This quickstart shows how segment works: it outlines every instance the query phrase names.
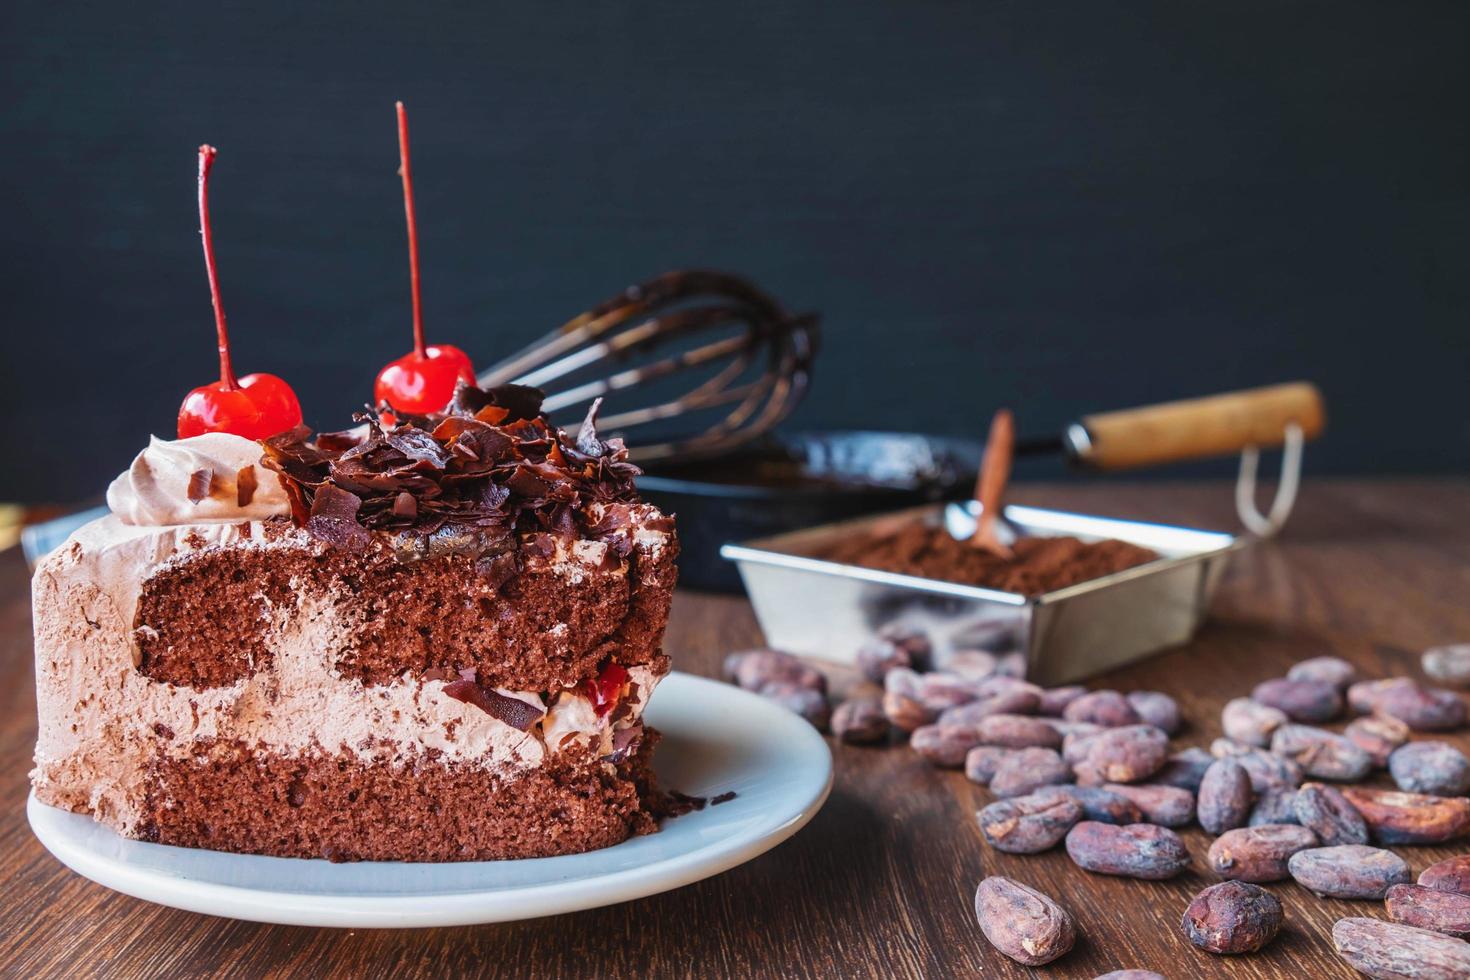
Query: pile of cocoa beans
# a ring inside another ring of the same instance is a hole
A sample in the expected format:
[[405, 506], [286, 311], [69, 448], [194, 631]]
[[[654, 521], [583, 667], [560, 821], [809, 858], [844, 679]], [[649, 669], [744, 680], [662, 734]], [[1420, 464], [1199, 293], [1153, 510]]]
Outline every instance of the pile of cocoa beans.
[[[1264, 885], [1291, 879], [1317, 895], [1384, 902], [1387, 919], [1344, 917], [1333, 929], [1333, 941], [1343, 960], [1369, 976], [1470, 978], [1470, 854], [1439, 863], [1413, 880], [1408, 864], [1389, 847], [1446, 843], [1470, 833], [1470, 757], [1432, 735], [1466, 726], [1466, 702], [1457, 693], [1403, 677], [1361, 681], [1351, 663], [1329, 655], [1306, 660], [1224, 706], [1222, 735], [1207, 748], [1175, 748], [1169, 740], [1183, 727], [1179, 706], [1161, 692], [1043, 688], [1025, 681], [1022, 657], [980, 649], [953, 652], [937, 670], [928, 638], [916, 629], [883, 630], [856, 654], [860, 671], [884, 693], [830, 703], [825, 675], [795, 657], [769, 650], [732, 654], [726, 661], [727, 677], [796, 711], [846, 744], [906, 744], [929, 765], [961, 771], [997, 798], [977, 813], [979, 831], [990, 847], [1012, 854], [1033, 854], [1061, 846], [1076, 865], [1089, 872], [1147, 880], [1171, 879], [1189, 867], [1191, 858], [1176, 830], [1196, 822], [1214, 837], [1206, 863], [1222, 881], [1199, 892], [1182, 912], [1181, 934], [1197, 948], [1215, 954], [1250, 954], [1271, 943], [1283, 924], [1283, 905]], [[1029, 967], [1064, 956], [1079, 932], [1061, 904], [1024, 883], [994, 875], [980, 883], [974, 906], [983, 934], [1000, 952]], [[1426, 673], [1447, 683], [1470, 684], [1470, 646], [1430, 650], [1424, 657]], [[1355, 786], [1385, 769], [1397, 790]], [[1354, 715], [1340, 732], [1319, 727]], [[1141, 979], [1158, 975], [1136, 969], [1116, 974]]]

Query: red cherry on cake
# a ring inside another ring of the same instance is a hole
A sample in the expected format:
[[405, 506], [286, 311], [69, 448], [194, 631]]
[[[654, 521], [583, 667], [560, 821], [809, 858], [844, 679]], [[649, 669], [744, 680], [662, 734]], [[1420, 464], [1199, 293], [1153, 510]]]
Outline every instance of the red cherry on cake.
[[442, 410], [449, 404], [460, 381], [474, 383], [475, 376], [471, 360], [463, 350], [451, 345], [426, 345], [422, 314], [416, 219], [413, 200], [406, 110], [399, 101], [396, 105], [400, 154], [400, 172], [403, 188], [410, 264], [414, 341], [414, 350], [386, 366], [377, 376], [374, 391], [375, 401], [408, 414], [425, 414]]
[[449, 403], [459, 382], [473, 383], [475, 377], [470, 357], [458, 347], [446, 344], [425, 346], [421, 352], [417, 349], [390, 363], [378, 374], [374, 389], [376, 403], [386, 403], [404, 413], [423, 414], [440, 411]]
[[596, 715], [601, 718], [615, 707], [621, 695], [622, 689], [629, 677], [628, 671], [620, 665], [609, 662], [602, 667], [597, 677], [583, 681], [583, 693], [593, 705]]
[[279, 377], [268, 374], [251, 374], [237, 380], [232, 367], [226, 320], [221, 301], [208, 207], [208, 178], [217, 150], [207, 144], [199, 148], [198, 192], [202, 241], [216, 324], [221, 380], [193, 389], [185, 398], [178, 413], [177, 432], [181, 439], [213, 432], [226, 432], [251, 439], [263, 439], [293, 428], [303, 422], [298, 398], [288, 384]]

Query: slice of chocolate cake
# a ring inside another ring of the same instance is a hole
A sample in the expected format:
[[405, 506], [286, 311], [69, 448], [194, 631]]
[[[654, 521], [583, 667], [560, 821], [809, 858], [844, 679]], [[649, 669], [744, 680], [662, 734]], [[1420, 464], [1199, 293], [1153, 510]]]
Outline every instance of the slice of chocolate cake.
[[285, 856], [418, 861], [518, 858], [587, 851], [654, 830], [656, 796], [647, 762], [657, 734], [642, 727], [641, 712], [670, 663], [659, 647], [675, 581], [673, 521], [638, 499], [622, 444], [597, 438], [594, 410], [574, 441], [545, 420], [535, 390], [506, 386], [488, 391], [464, 387], [447, 413], [315, 438], [300, 429], [260, 443], [223, 433], [151, 444], [108, 491], [111, 515], [84, 527], [37, 569], [33, 590], [40, 732], [31, 782], [41, 802], [90, 814], [126, 836], [176, 845]]

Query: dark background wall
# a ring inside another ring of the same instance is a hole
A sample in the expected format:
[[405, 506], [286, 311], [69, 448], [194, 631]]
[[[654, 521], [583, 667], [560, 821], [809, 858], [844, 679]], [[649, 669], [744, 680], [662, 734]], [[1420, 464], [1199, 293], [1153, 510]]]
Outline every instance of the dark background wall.
[[509, 4], [22, 3], [6, 4], [0, 29], [5, 111], [0, 126], [0, 271], [7, 352], [0, 360], [0, 499], [74, 499], [98, 492], [153, 431], [168, 436], [183, 392], [214, 377], [212, 326], [195, 228], [194, 147], [216, 144], [215, 231], [239, 368], [284, 374], [301, 392], [309, 423], [336, 428], [368, 396], [373, 372], [409, 347], [408, 299], [391, 102], [411, 106], [430, 338], [460, 343], [485, 364], [628, 283], [679, 265], [725, 267], [751, 275], [794, 306], [824, 312], [827, 344], [800, 425], [976, 431], [999, 403], [1017, 407], [1024, 430], [1046, 431], [1085, 411], [1301, 377], [1317, 379], [1329, 397], [1331, 435], [1307, 455], [1315, 473], [1470, 470], [1465, 378], [1470, 359], [1469, 5], [1366, 0], [1090, 3], [793, 2]]

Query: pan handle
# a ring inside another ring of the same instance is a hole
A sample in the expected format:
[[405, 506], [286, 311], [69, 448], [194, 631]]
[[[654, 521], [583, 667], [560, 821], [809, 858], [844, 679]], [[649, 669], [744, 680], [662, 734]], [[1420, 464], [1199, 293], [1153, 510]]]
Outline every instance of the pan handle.
[[1288, 424], [1296, 423], [1306, 441], [1317, 437], [1325, 426], [1325, 411], [1321, 393], [1312, 383], [1301, 381], [1161, 404], [1088, 415], [1079, 422], [1084, 431], [1069, 434], [1069, 444], [1079, 462], [1096, 469], [1117, 470], [1159, 465], [1178, 461], [1236, 454], [1248, 447], [1273, 448], [1282, 445]]

